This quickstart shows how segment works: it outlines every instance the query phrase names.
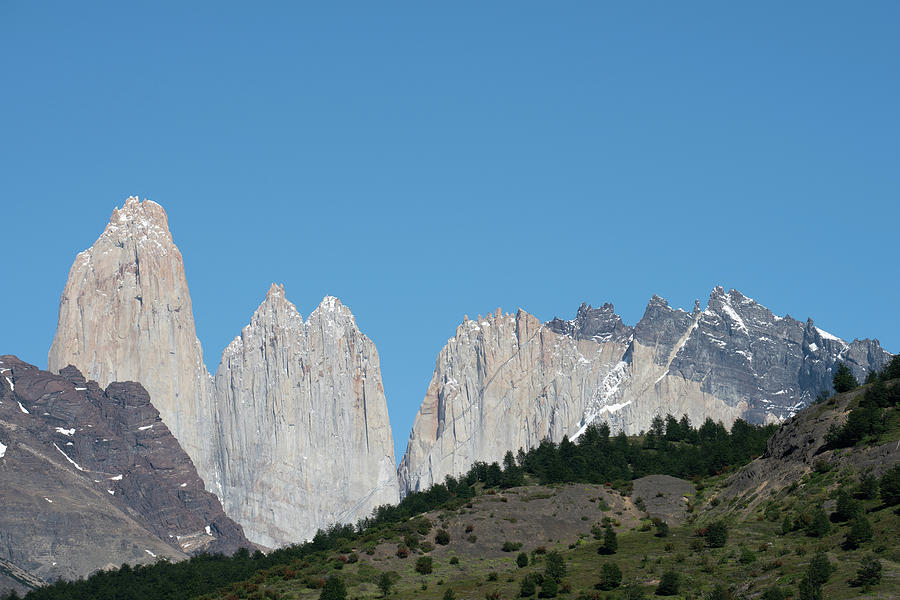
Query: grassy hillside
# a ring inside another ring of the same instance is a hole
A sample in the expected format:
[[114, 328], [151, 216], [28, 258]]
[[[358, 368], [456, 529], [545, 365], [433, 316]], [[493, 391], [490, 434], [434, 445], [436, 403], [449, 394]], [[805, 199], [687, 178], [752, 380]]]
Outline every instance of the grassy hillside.
[[[738, 421], [730, 432], [709, 421], [697, 429], [673, 418], [659, 421], [644, 437], [610, 436], [607, 428], [592, 429], [575, 443], [544, 444], [501, 465], [476, 464], [467, 475], [406, 498], [399, 506], [383, 507], [356, 527], [335, 525], [308, 543], [263, 554], [195, 558], [189, 561], [99, 573], [83, 582], [63, 583], [29, 592], [28, 600], [103, 598], [230, 600], [363, 598], [484, 599], [527, 597], [557, 597], [570, 599], [663, 597], [682, 598], [795, 598], [900, 598], [900, 466], [899, 380], [878, 382], [829, 398], [806, 409], [773, 432]], [[860, 579], [858, 572], [863, 564], [881, 576]]]

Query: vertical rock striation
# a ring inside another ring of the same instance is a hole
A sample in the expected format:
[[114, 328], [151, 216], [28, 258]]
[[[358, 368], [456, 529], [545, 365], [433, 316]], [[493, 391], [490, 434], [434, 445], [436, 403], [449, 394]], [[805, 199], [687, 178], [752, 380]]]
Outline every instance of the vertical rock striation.
[[194, 463], [210, 490], [215, 491], [211, 443], [212, 380], [204, 365], [201, 345], [197, 338], [182, 257], [170, 234], [166, 213], [160, 205], [130, 196], [122, 208], [114, 209], [108, 224], [92, 247], [78, 254], [71, 268], [60, 302], [58, 326], [48, 357], [48, 369], [55, 373], [71, 364], [104, 388], [114, 381], [137, 381], [145, 387], [165, 422]]
[[664, 299], [654, 295], [637, 326], [625, 326], [610, 303], [596, 309], [583, 303], [573, 321], [554, 319], [544, 325], [520, 309], [515, 317], [498, 313], [484, 320], [465, 320], [438, 356], [434, 375], [415, 420], [406, 452], [397, 470], [403, 494], [423, 489], [447, 476], [462, 473], [475, 461], [500, 461], [506, 450], [532, 447], [545, 437], [557, 442], [565, 435], [576, 437], [591, 423], [605, 421], [614, 429], [634, 433], [647, 429], [656, 415], [687, 415], [695, 424], [708, 418], [730, 424], [739, 417], [755, 423], [783, 420], [813, 400], [819, 391], [830, 389], [835, 362], [844, 361], [860, 381], [871, 371], [879, 369], [891, 358], [875, 339], [845, 342], [807, 322], [775, 316], [769, 310], [739, 292], [718, 287], [712, 291], [705, 311], [696, 302], [692, 312], [670, 308]]
[[225, 350], [214, 381], [207, 371], [195, 329], [182, 257], [173, 241], [164, 210], [153, 202], [129, 198], [121, 209], [114, 210], [110, 222], [94, 245], [77, 256], [61, 299], [58, 330], [49, 354], [49, 369], [57, 372], [71, 364], [104, 386], [115, 380], [138, 381], [148, 390], [163, 419], [195, 463], [208, 489], [219, 495], [227, 514], [242, 525], [249, 539], [266, 546], [277, 546], [311, 537], [319, 527], [368, 515], [374, 506], [399, 500], [391, 433], [377, 352], [373, 343], [360, 332], [350, 311], [334, 298], [326, 298], [305, 323], [279, 287], [273, 286], [247, 327]]
[[392, 439], [377, 350], [372, 342], [358, 330], [353, 314], [335, 298], [326, 297], [304, 323], [295, 306], [286, 299], [283, 287], [273, 284], [251, 321], [224, 351], [216, 376], [217, 403], [216, 422], [223, 449], [218, 456], [226, 511], [244, 523], [250, 538], [270, 547], [286, 540], [310, 539], [320, 525], [338, 522], [351, 522], [369, 515], [375, 506], [399, 501]]

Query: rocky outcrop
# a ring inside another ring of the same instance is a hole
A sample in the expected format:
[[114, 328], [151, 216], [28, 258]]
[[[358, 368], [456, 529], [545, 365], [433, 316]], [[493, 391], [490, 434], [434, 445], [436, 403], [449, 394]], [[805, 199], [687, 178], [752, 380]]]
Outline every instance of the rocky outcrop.
[[71, 268], [60, 302], [58, 325], [48, 357], [48, 369], [54, 373], [72, 364], [103, 387], [114, 381], [138, 381], [146, 388], [166, 423], [191, 458], [211, 490], [216, 490], [211, 447], [212, 380], [205, 368], [201, 345], [197, 338], [182, 256], [172, 238], [164, 210], [157, 203], [130, 197], [121, 209], [115, 209], [105, 229], [92, 247], [78, 254]]
[[334, 521], [354, 521], [378, 505], [398, 500], [393, 448], [377, 351], [373, 343], [360, 332], [350, 311], [334, 298], [326, 298], [305, 324], [280, 287], [274, 286], [246, 329], [225, 349], [215, 380], [207, 372], [195, 328], [182, 257], [172, 239], [164, 209], [152, 202], [129, 198], [121, 209], [114, 210], [109, 224], [94, 245], [77, 256], [61, 299], [58, 330], [48, 357], [51, 370], [58, 371], [70, 363], [104, 386], [112, 380], [134, 380], [147, 387], [163, 418], [195, 463], [207, 489], [217, 494], [229, 515], [242, 524], [250, 540], [269, 547], [301, 541]]
[[813, 400], [817, 393], [831, 388], [832, 370], [837, 361], [844, 361], [861, 381], [869, 371], [880, 369], [891, 356], [874, 340], [855, 340], [849, 344], [816, 327], [810, 319], [805, 323], [775, 314], [735, 290], [713, 289], [705, 311], [696, 302], [692, 312], [671, 308], [662, 297], [652, 297], [641, 320], [633, 328], [623, 324], [610, 303], [596, 309], [583, 303], [573, 321], [554, 319], [544, 325], [520, 309], [515, 317], [498, 312], [486, 319], [465, 320], [438, 356], [435, 372], [411, 432], [407, 450], [398, 470], [402, 493], [423, 489], [447, 476], [462, 473], [476, 460], [500, 461], [505, 451], [532, 447], [545, 437], [558, 442], [565, 435], [576, 437], [592, 422], [607, 421], [613, 429], [632, 434], [648, 429], [655, 415], [687, 415], [695, 424], [709, 418], [730, 425], [737, 417], [758, 423], [783, 420]]
[[217, 404], [216, 420], [221, 449], [217, 457], [226, 510], [244, 524], [251, 538], [269, 547], [290, 540], [310, 539], [318, 526], [336, 522], [352, 522], [369, 515], [376, 506], [399, 501], [393, 445], [377, 350], [372, 342], [359, 331], [352, 313], [335, 298], [326, 297], [304, 323], [295, 306], [286, 299], [283, 286], [273, 285], [251, 321], [224, 351], [216, 376]]
[[199, 552], [233, 553], [240, 547], [252, 547], [238, 525], [226, 516], [216, 496], [206, 491], [190, 459], [167, 428], [143, 387], [135, 382], [112, 383], [104, 390], [94, 381], [87, 381], [75, 367], [65, 368], [59, 376], [6, 356], [0, 356], [0, 487], [0, 559], [45, 581], [85, 576], [98, 568], [152, 562], [160, 558], [178, 560]]

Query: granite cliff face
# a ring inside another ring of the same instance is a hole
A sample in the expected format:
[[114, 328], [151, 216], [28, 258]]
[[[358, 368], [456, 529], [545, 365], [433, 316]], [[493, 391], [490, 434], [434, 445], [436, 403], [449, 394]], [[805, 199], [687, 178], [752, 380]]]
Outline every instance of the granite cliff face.
[[57, 372], [71, 364], [104, 387], [114, 381], [137, 381], [143, 384], [166, 423], [191, 458], [208, 485], [215, 480], [210, 449], [212, 402], [212, 380], [205, 368], [201, 346], [197, 338], [182, 256], [174, 243], [164, 210], [156, 203], [131, 197], [121, 209], [114, 210], [107, 226], [92, 247], [78, 254], [72, 266], [60, 302], [58, 326], [48, 357], [48, 371]]
[[359, 331], [352, 313], [335, 298], [326, 297], [304, 323], [295, 306], [285, 299], [283, 286], [273, 285], [251, 321], [224, 351], [216, 376], [218, 437], [224, 442], [218, 457], [226, 511], [247, 525], [249, 537], [265, 545], [273, 546], [284, 540], [310, 539], [320, 525], [337, 522], [352, 522], [369, 515], [375, 506], [399, 501], [392, 437], [375, 345]]
[[591, 423], [607, 421], [614, 431], [622, 429], [631, 434], [647, 429], [655, 415], [686, 414], [696, 424], [708, 417], [730, 425], [738, 417], [753, 422], [782, 421], [810, 402], [820, 390], [830, 389], [833, 366], [839, 360], [845, 362], [861, 381], [870, 370], [881, 368], [891, 356], [874, 340], [845, 342], [807, 322], [775, 316], [769, 310], [734, 290], [714, 289], [704, 311], [697, 302], [692, 312], [670, 308], [663, 298], [653, 296], [637, 326], [624, 325], [610, 303], [596, 309], [583, 304], [572, 321], [554, 319], [544, 325], [521, 309], [514, 318], [499, 311], [487, 319], [465, 320], [438, 356], [435, 372], [411, 432], [408, 447], [398, 470], [402, 493], [424, 489], [448, 475], [464, 472], [475, 460], [500, 461], [506, 450], [532, 447], [545, 437], [558, 442], [563, 436], [576, 437]]
[[161, 419], [140, 383], [112, 383], [104, 390], [94, 381], [88, 381], [72, 366], [55, 375], [8, 356], [0, 356], [0, 482], [0, 559], [42, 580], [82, 577], [102, 567], [153, 562], [159, 558], [177, 560], [199, 552], [233, 553], [240, 547], [251, 547], [238, 525], [226, 516], [217, 498], [207, 491], [190, 460]]
[[173, 241], [164, 210], [153, 202], [129, 198], [123, 208], [114, 210], [109, 224], [94, 246], [77, 256], [61, 299], [58, 330], [48, 357], [51, 370], [58, 371], [70, 363], [103, 385], [113, 380], [135, 380], [147, 387], [164, 420], [193, 460], [207, 488], [220, 498], [228, 515], [240, 523], [252, 541], [270, 547], [301, 541], [334, 521], [352, 521], [369, 514], [373, 507], [399, 499], [392, 442], [377, 351], [371, 341], [359, 332], [351, 312], [334, 298], [326, 298], [305, 324], [280, 287], [274, 285], [247, 327], [225, 350], [214, 381], [207, 371], [195, 329], [182, 258]]

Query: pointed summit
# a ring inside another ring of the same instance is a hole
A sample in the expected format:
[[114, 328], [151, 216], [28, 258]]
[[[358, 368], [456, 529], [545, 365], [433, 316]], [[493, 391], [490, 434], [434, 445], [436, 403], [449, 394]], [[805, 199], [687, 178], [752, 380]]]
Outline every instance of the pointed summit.
[[211, 451], [209, 442], [211, 379], [204, 365], [201, 346], [196, 335], [191, 302], [181, 254], [173, 241], [165, 211], [159, 204], [130, 196], [121, 208], [114, 209], [109, 222], [94, 244], [79, 254], [71, 268], [60, 302], [58, 326], [48, 357], [48, 370], [57, 372], [71, 364], [104, 387], [115, 381], [137, 381], [144, 385], [163, 419], [191, 458], [209, 487], [216, 479], [209, 470]]

